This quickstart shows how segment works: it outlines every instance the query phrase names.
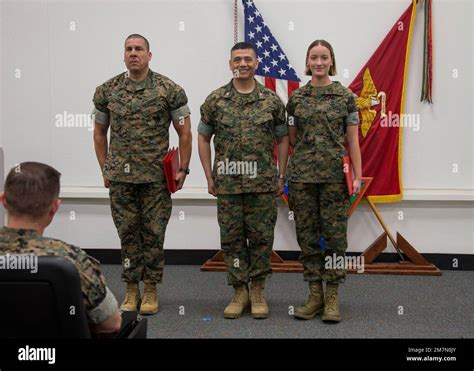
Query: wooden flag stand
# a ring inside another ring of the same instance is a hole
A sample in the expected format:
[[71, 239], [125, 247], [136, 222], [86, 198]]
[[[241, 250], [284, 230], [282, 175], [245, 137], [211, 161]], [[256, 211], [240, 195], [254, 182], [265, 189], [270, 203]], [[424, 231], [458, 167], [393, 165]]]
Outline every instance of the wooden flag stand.
[[[281, 258], [275, 251], [272, 251], [271, 262], [272, 271], [275, 272], [299, 272], [297, 273], [303, 272], [303, 268], [302, 264], [298, 261], [286, 261]], [[210, 272], [225, 272], [227, 269], [223, 257], [223, 253], [221, 249], [215, 256], [205, 262], [201, 267], [201, 271]]]
[[[362, 194], [358, 199], [359, 200], [363, 197], [367, 202], [380, 223], [384, 231], [360, 256], [364, 265], [364, 273], [371, 274], [388, 274], [411, 275], [433, 275], [438, 276], [442, 275], [441, 271], [434, 265], [428, 262], [401, 234], [397, 232], [397, 240], [394, 239], [373, 202]], [[301, 262], [297, 261], [285, 261], [273, 250], [271, 258], [271, 265], [273, 272], [303, 272], [303, 266]], [[201, 267], [201, 271], [216, 272], [225, 272], [227, 269], [224, 261], [222, 249], [215, 256], [205, 262]], [[374, 262], [379, 255], [387, 246], [387, 236], [397, 251], [400, 258], [399, 262]], [[348, 269], [347, 273], [357, 273], [356, 269]], [[368, 182], [365, 192], [370, 184], [371, 178], [366, 178]], [[402, 251], [408, 259], [407, 261], [402, 254]], [[355, 204], [351, 211], [355, 208]]]
[[[375, 215], [384, 229], [384, 233], [377, 238], [361, 255], [364, 265], [364, 273], [375, 274], [389, 274], [412, 275], [434, 275], [439, 276], [443, 274], [436, 266], [428, 262], [401, 234], [397, 232], [397, 240], [394, 239], [374, 204], [369, 197], [364, 197]], [[376, 262], [374, 261], [387, 246], [387, 236], [397, 251], [401, 259], [397, 262], [389, 263]], [[402, 251], [408, 259], [408, 262], [401, 253]], [[353, 271], [348, 271], [354, 273]]]

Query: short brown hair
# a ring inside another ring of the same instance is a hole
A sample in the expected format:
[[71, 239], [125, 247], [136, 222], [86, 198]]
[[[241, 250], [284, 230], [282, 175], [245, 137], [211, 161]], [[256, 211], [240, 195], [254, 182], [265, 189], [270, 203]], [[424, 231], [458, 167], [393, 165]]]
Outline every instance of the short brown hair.
[[136, 38], [143, 39], [145, 43], [148, 52], [150, 49], [150, 45], [147, 39], [143, 36], [139, 34], [130, 34], [125, 40], [125, 44], [128, 39]]
[[231, 56], [233, 51], [238, 50], [252, 49], [254, 51], [255, 55], [256, 56], [257, 56], [257, 52], [256, 48], [253, 44], [245, 42], [238, 42], [232, 47], [231, 52]]
[[34, 162], [24, 162], [11, 169], [6, 179], [4, 194], [9, 213], [15, 216], [27, 216], [36, 219], [41, 217], [48, 213], [52, 205], [54, 200], [58, 198], [60, 190], [60, 174], [57, 170], [50, 166], [42, 163]]
[[329, 76], [333, 76], [337, 74], [336, 63], [334, 52], [332, 47], [330, 43], [325, 40], [320, 39], [322, 40], [316, 40], [311, 43], [307, 50], [306, 58], [305, 63], [305, 75], [309, 76], [313, 76], [310, 70], [307, 65], [310, 51], [313, 47], [320, 45], [321, 45], [327, 48], [330, 52], [331, 59], [333, 63], [329, 70]]

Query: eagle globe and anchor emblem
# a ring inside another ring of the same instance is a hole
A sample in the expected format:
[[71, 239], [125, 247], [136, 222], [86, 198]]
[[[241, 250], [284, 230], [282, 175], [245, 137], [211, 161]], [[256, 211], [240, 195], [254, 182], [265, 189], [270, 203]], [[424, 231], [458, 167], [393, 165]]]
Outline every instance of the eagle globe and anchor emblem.
[[365, 138], [372, 125], [377, 113], [377, 111], [371, 108], [380, 104], [380, 114], [382, 119], [387, 118], [386, 109], [386, 93], [382, 91], [378, 92], [371, 76], [369, 68], [365, 69], [363, 77], [363, 87], [360, 96], [355, 95], [357, 108], [359, 109], [361, 116], [361, 125], [360, 125], [362, 136]]

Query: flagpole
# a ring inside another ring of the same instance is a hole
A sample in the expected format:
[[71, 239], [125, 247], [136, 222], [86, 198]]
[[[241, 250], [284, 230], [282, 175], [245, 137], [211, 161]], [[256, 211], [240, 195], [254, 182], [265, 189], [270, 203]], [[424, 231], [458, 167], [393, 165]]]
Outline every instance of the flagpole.
[[234, 24], [234, 46], [238, 41], [238, 6], [237, 1], [239, 0], [233, 0], [233, 6]]

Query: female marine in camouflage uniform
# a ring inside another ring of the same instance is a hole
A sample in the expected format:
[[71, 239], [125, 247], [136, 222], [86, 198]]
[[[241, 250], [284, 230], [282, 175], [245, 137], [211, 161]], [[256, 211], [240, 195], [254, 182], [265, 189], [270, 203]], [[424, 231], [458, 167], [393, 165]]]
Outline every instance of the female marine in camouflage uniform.
[[[306, 59], [306, 74], [311, 76], [311, 81], [293, 93], [287, 105], [290, 144], [295, 148], [288, 167], [290, 208], [294, 213], [298, 243], [301, 249], [301, 257], [304, 267], [304, 280], [309, 282], [310, 293], [308, 301], [302, 306], [295, 309], [295, 318], [310, 319], [323, 311], [322, 320], [340, 322], [338, 292], [338, 285], [345, 280], [345, 267], [334, 264], [343, 258], [347, 247], [347, 224], [350, 202], [343, 171], [342, 158], [344, 154], [344, 144], [346, 135], [355, 174], [353, 184], [354, 193], [360, 192], [361, 160], [358, 138], [358, 129], [359, 117], [353, 93], [338, 82], [331, 81], [330, 76], [336, 75], [336, 63], [332, 47], [326, 40], [315, 40], [308, 48]], [[322, 281], [326, 281], [326, 292], [324, 296]]]

